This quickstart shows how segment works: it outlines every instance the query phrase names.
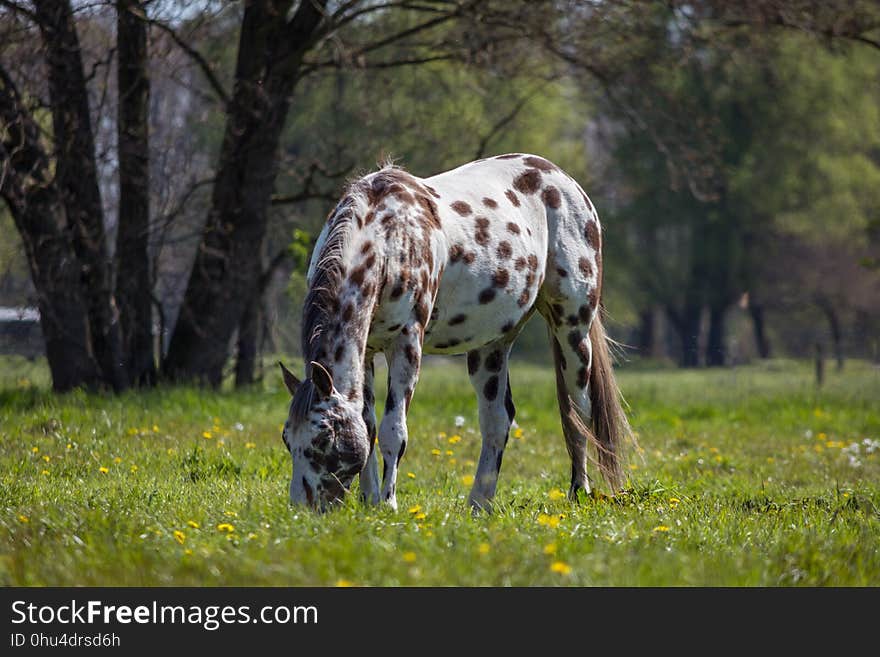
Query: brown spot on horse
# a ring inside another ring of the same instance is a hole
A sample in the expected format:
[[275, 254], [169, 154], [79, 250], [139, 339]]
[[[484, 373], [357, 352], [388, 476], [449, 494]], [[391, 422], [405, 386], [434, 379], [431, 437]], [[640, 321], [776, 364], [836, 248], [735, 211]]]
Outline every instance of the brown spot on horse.
[[509, 273], [506, 269], [499, 269], [493, 274], [493, 286], [497, 288], [504, 288], [508, 283], [510, 278]]
[[475, 240], [480, 246], [488, 246], [490, 239], [488, 228], [489, 226], [489, 220], [484, 217], [477, 217], [475, 220], [476, 225]]
[[508, 222], [506, 225], [507, 230], [512, 234], [518, 235], [521, 234], [521, 230], [519, 226], [514, 222]]
[[528, 170], [519, 175], [513, 182], [513, 187], [520, 192], [528, 195], [536, 193], [540, 187], [541, 183], [541, 174], [539, 170], [535, 169], [528, 169]]
[[528, 156], [523, 159], [523, 162], [527, 165], [546, 173], [552, 172], [557, 169], [556, 165], [541, 157], [537, 156]]
[[561, 196], [559, 190], [553, 186], [547, 186], [542, 193], [542, 201], [548, 206], [553, 209], [558, 209], [561, 205]]
[[513, 190], [507, 189], [505, 195], [514, 207], [520, 207], [520, 201], [516, 194]]
[[496, 250], [497, 255], [500, 259], [505, 260], [509, 259], [512, 255], [512, 248], [509, 242], [505, 241], [501, 241], [498, 246]]
[[466, 216], [472, 213], [472, 209], [470, 205], [463, 201], [454, 201], [450, 207], [461, 216]]

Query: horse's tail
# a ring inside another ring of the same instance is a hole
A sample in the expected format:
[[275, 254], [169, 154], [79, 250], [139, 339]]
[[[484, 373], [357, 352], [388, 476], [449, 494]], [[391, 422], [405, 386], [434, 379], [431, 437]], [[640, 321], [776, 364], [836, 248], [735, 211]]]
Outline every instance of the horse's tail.
[[613, 493], [621, 490], [625, 481], [624, 466], [625, 448], [634, 438], [623, 407], [623, 399], [614, 375], [608, 337], [601, 321], [601, 310], [593, 319], [589, 333], [592, 350], [592, 360], [588, 388], [590, 400], [592, 425], [597, 444], [598, 465]]

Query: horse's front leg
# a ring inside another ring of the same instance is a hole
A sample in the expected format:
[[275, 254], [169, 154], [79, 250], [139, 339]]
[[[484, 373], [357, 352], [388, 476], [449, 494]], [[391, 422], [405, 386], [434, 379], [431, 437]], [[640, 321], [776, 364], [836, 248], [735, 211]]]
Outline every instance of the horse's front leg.
[[384, 463], [383, 472], [382, 500], [395, 509], [397, 508], [396, 493], [396, 484], [400, 461], [406, 449], [408, 435], [406, 421], [406, 415], [418, 378], [421, 356], [421, 332], [417, 326], [404, 327], [386, 356], [388, 360], [388, 391], [383, 419], [379, 431], [379, 444]]
[[377, 423], [375, 411], [374, 378], [373, 352], [368, 352], [365, 359], [364, 374], [363, 405], [363, 418], [366, 425], [370, 441], [370, 454], [366, 465], [360, 474], [360, 491], [362, 500], [369, 504], [378, 504], [380, 489], [378, 455], [376, 448], [376, 427]]

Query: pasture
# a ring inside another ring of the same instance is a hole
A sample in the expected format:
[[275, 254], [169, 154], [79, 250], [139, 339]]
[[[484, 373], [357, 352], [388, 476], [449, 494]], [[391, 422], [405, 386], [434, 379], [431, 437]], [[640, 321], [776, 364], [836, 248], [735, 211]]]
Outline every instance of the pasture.
[[[426, 362], [410, 413], [410, 444], [401, 466], [398, 493], [400, 511], [363, 506], [353, 498], [327, 515], [290, 509], [287, 498], [290, 458], [279, 437], [289, 397], [272, 371], [262, 391], [214, 393], [190, 388], [164, 388], [114, 397], [84, 394], [52, 395], [41, 368], [24, 377], [20, 364], [8, 360], [0, 394], [0, 585], [218, 586], [222, 585], [541, 586], [707, 586], [880, 585], [880, 369], [852, 361], [841, 375], [831, 371], [822, 390], [816, 390], [809, 365], [781, 360], [734, 369], [623, 371], [618, 376], [641, 447], [629, 464], [630, 483], [625, 493], [614, 499], [599, 495], [574, 506], [564, 498], [570, 471], [557, 411], [552, 368], [514, 361], [510, 374], [518, 421], [504, 458], [494, 514], [471, 517], [466, 500], [480, 446], [475, 403], [462, 360]], [[385, 371], [377, 367], [380, 417]]]

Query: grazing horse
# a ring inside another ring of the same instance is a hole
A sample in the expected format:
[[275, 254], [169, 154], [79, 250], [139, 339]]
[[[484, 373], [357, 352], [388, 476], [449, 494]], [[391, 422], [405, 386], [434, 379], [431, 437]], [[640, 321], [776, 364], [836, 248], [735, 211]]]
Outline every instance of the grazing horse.
[[[613, 491], [622, 486], [622, 442], [629, 430], [612, 370], [607, 338], [599, 316], [602, 274], [601, 231], [596, 211], [579, 184], [551, 162], [535, 155], [509, 154], [476, 161], [423, 180], [391, 165], [351, 183], [319, 235], [310, 264], [302, 324], [302, 348], [307, 368], [303, 382], [281, 365], [292, 400], [282, 437], [294, 460], [289, 499], [323, 509], [344, 494], [357, 474], [363, 498], [370, 502], [383, 501], [396, 509], [396, 480], [408, 437], [406, 417], [416, 386], [423, 354], [466, 354], [467, 370], [478, 398], [482, 449], [469, 501], [475, 509], [490, 507], [515, 411], [509, 384], [508, 361], [511, 346], [524, 324], [537, 309], [549, 326], [564, 439], [571, 461], [570, 497], [576, 499], [579, 491], [591, 492], [586, 463], [594, 460]], [[383, 460], [383, 479], [379, 480], [373, 385], [373, 359], [380, 350], [388, 361], [388, 393], [377, 442]]]

